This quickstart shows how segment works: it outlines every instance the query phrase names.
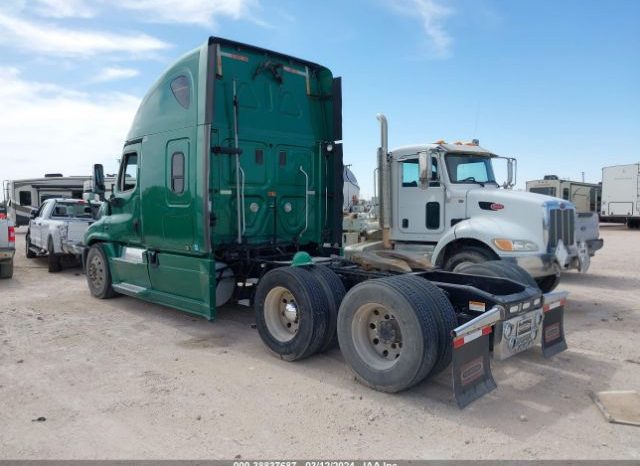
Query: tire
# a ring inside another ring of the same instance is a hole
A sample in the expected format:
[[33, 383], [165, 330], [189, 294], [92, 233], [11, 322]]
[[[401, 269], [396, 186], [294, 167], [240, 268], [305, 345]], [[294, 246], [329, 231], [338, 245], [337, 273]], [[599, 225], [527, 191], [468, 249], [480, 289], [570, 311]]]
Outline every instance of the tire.
[[256, 324], [260, 337], [268, 348], [283, 360], [294, 361], [308, 357], [319, 351], [325, 341], [328, 324], [328, 312], [329, 304], [321, 282], [314, 274], [302, 267], [279, 267], [266, 273], [258, 284], [255, 297], [255, 305]]
[[52, 238], [50, 237], [48, 241], [48, 271], [51, 273], [56, 273], [62, 270], [60, 256], [55, 253]]
[[537, 284], [543, 293], [547, 293], [552, 291], [556, 288], [560, 281], [560, 276], [554, 274], [544, 277], [536, 279]]
[[473, 246], [469, 246], [456, 252], [446, 259], [443, 269], [449, 271], [457, 272], [461, 266], [468, 264], [475, 264], [482, 263], [496, 259], [495, 255], [490, 251], [481, 247]]
[[398, 392], [411, 387], [420, 382], [434, 368], [439, 355], [439, 327], [430, 302], [423, 299], [421, 286], [403, 276], [367, 280], [353, 287], [346, 295], [341, 304], [338, 316], [337, 327], [338, 338], [342, 354], [357, 378], [363, 383], [377, 390], [388, 392]]
[[91, 246], [87, 255], [86, 264], [86, 273], [88, 286], [91, 293], [94, 297], [102, 299], [107, 299], [117, 295], [113, 289], [112, 284], [112, 279], [107, 259], [101, 245], [98, 243]]
[[473, 264], [464, 266], [459, 269], [459, 272], [472, 274], [483, 275], [499, 278], [506, 278], [515, 281], [524, 285], [534, 287], [535, 289], [539, 289], [538, 283], [536, 281], [526, 270], [516, 264], [501, 260], [495, 260], [479, 264]]
[[30, 233], [28, 232], [25, 238], [25, 240], [26, 258], [31, 259], [36, 257], [36, 254], [29, 248], [33, 246], [32, 245], [30, 241]]
[[336, 330], [338, 310], [346, 292], [344, 285], [338, 276], [332, 270], [325, 266], [318, 265], [307, 268], [318, 280], [322, 287], [328, 302], [327, 314], [328, 318], [327, 326], [323, 342], [318, 352], [324, 352], [336, 346], [338, 342]]
[[438, 329], [438, 334], [439, 346], [437, 359], [433, 367], [429, 373], [425, 375], [428, 379], [443, 371], [451, 362], [453, 353], [452, 338], [451, 333], [458, 325], [457, 317], [453, 306], [443, 291], [432, 283], [421, 277], [413, 275], [400, 276], [396, 279], [401, 279], [415, 284], [415, 288], [421, 295], [421, 300], [426, 303], [432, 311], [435, 318]]
[[14, 265], [12, 260], [11, 262], [5, 263], [0, 264], [0, 279], [9, 279], [13, 277]]

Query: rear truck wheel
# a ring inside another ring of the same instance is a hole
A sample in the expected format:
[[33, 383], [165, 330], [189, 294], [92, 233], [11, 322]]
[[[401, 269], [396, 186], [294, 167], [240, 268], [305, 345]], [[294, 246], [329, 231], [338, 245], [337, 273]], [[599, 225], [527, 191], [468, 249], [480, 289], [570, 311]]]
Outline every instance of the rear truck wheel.
[[302, 267], [280, 267], [267, 272], [259, 282], [256, 290], [255, 301], [256, 325], [261, 338], [268, 348], [282, 359], [289, 361], [299, 360], [312, 355], [319, 351], [325, 341], [328, 327], [328, 300], [319, 279], [308, 270]]
[[14, 265], [12, 260], [11, 262], [7, 262], [3, 263], [0, 264], [0, 279], [7, 279], [12, 278], [14, 269]]
[[27, 233], [25, 240], [26, 258], [30, 259], [36, 257], [36, 255], [31, 249], [33, 246], [30, 241], [30, 233]]
[[95, 297], [102, 299], [112, 298], [116, 294], [112, 287], [112, 279], [108, 264], [108, 261], [101, 245], [98, 243], [90, 247], [86, 260], [86, 273], [87, 281], [91, 294]]
[[58, 272], [62, 269], [60, 256], [56, 254], [54, 249], [53, 242], [51, 236], [48, 241], [48, 246], [47, 250], [48, 252], [48, 270], [50, 273], [54, 273]]
[[404, 276], [368, 280], [353, 287], [346, 295], [339, 309], [337, 331], [341, 351], [347, 363], [361, 382], [377, 390], [388, 392], [396, 392], [412, 387], [421, 381], [434, 368], [439, 356], [439, 327], [430, 302], [424, 299], [421, 289], [424, 284], [409, 280]]
[[328, 302], [328, 306], [327, 310], [328, 318], [326, 333], [321, 346], [318, 352], [323, 352], [336, 346], [337, 344], [337, 335], [336, 331], [338, 310], [346, 292], [344, 285], [335, 272], [325, 266], [318, 265], [307, 268], [318, 280], [322, 287]]
[[537, 278], [536, 281], [540, 289], [544, 293], [548, 293], [552, 291], [556, 288], [560, 281], [560, 275], [553, 274], [555, 275], [550, 275], [545, 277]]
[[491, 251], [477, 246], [469, 246], [450, 255], [446, 260], [443, 268], [448, 271], [458, 272], [460, 268], [468, 265], [481, 263], [493, 260], [495, 260], [495, 255], [493, 255]]
[[471, 274], [482, 275], [499, 278], [506, 278], [515, 281], [524, 285], [533, 287], [537, 289], [539, 288], [538, 284], [534, 278], [525, 270], [516, 264], [501, 260], [494, 260], [479, 264], [471, 264], [461, 267], [458, 272]]
[[430, 378], [441, 372], [451, 363], [453, 351], [451, 332], [458, 326], [458, 322], [455, 310], [444, 292], [432, 283], [425, 279], [414, 275], [405, 275], [407, 276], [394, 277], [394, 279], [407, 281], [415, 285], [415, 290], [421, 294], [420, 299], [426, 304], [433, 314], [435, 318], [438, 331], [438, 339], [439, 343], [437, 360], [430, 372], [426, 374]]

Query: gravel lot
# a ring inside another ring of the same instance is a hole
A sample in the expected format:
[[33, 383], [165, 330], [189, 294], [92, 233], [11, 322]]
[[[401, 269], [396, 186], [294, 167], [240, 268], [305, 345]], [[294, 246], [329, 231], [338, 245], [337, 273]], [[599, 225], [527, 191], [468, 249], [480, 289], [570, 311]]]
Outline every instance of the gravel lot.
[[606, 244], [593, 261], [589, 275], [566, 274], [560, 287], [571, 292], [565, 318], [569, 350], [547, 361], [535, 350], [492, 366], [498, 389], [461, 411], [452, 400], [448, 372], [403, 394], [389, 395], [375, 392], [355, 382], [337, 350], [296, 363], [283, 362], [267, 353], [258, 336], [250, 308], [230, 307], [222, 310], [214, 323], [124, 296], [109, 300], [92, 299], [79, 268], [48, 275], [45, 259], [24, 259], [24, 231], [18, 233], [15, 278], [0, 281], [0, 455], [1, 459], [188, 458], [352, 458], [529, 458], [640, 459], [640, 428], [607, 423], [587, 394], [591, 390], [640, 389], [640, 232], [617, 225], [602, 225], [601, 232]]

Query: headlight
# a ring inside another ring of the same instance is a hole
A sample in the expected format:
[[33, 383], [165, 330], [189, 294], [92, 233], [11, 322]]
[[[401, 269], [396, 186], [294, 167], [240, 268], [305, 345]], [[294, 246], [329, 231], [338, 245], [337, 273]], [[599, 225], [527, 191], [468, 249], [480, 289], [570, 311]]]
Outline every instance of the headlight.
[[538, 247], [536, 243], [526, 240], [518, 240], [504, 239], [498, 238], [493, 240], [493, 242], [497, 248], [503, 251], [537, 251]]

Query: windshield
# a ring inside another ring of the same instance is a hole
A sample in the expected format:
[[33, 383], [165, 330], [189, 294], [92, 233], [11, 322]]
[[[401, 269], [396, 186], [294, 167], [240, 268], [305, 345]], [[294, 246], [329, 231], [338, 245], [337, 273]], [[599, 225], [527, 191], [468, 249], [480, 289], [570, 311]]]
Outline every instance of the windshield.
[[52, 217], [75, 218], [90, 219], [94, 219], [94, 213], [92, 207], [89, 203], [56, 202], [52, 215]]
[[451, 183], [496, 183], [490, 158], [481, 156], [458, 154], [446, 154], [446, 163]]

